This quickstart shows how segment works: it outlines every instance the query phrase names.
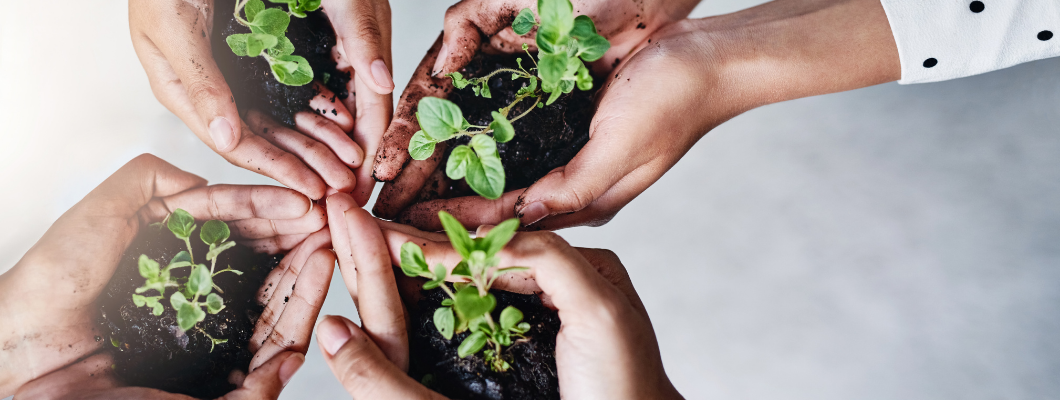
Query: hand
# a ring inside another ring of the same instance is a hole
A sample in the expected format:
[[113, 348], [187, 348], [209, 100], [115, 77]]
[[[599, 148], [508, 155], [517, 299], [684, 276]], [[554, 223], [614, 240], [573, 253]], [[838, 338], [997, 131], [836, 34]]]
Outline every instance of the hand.
[[[495, 283], [495, 288], [525, 293], [542, 292], [545, 305], [558, 309], [562, 324], [557, 340], [556, 355], [561, 394], [565, 398], [603, 398], [616, 399], [681, 398], [664, 373], [656, 339], [646, 312], [620, 262], [614, 254], [605, 250], [573, 248], [555, 234], [543, 232], [517, 234], [501, 254], [501, 266], [530, 265], [532, 269], [524, 274], [507, 274]], [[343, 254], [352, 254], [350, 261], [356, 263], [357, 288], [362, 302], [359, 307], [364, 329], [342, 317], [328, 316], [318, 324], [318, 341], [328, 365], [354, 398], [397, 398], [426, 399], [443, 398], [411, 379], [406, 373], [408, 356], [407, 337], [403, 335], [405, 320], [391, 266], [399, 263], [400, 246], [407, 241], [422, 243], [427, 261], [432, 265], [441, 262], [452, 268], [461, 259], [441, 234], [425, 233], [405, 226], [379, 221], [382, 231], [364, 211], [356, 208], [347, 211], [346, 241], [338, 242], [335, 201], [329, 199], [329, 217], [344, 279], [351, 268], [342, 267]], [[379, 324], [372, 328], [365, 315], [371, 315], [375, 321], [387, 321], [389, 336], [379, 334]], [[374, 304], [366, 304], [369, 290], [373, 292]], [[381, 246], [389, 247], [389, 258], [385, 253]], [[375, 278], [363, 277], [368, 270]], [[351, 251], [339, 251], [345, 246]]]
[[[126, 164], [62, 216], [11, 270], [0, 276], [0, 318], [5, 322], [0, 334], [4, 349], [0, 354], [0, 397], [17, 392], [21, 398], [59, 397], [76, 394], [88, 396], [96, 391], [115, 390], [113, 396], [153, 397], [159, 394], [142, 388], [123, 388], [111, 374], [111, 361], [94, 323], [98, 315], [96, 300], [114, 273], [121, 255], [144, 224], [159, 221], [179, 207], [200, 218], [227, 220], [235, 239], [258, 250], [275, 253], [303, 242], [277, 267], [307, 283], [298, 287], [318, 310], [331, 275], [332, 256], [325, 250], [318, 250], [327, 244], [323, 211], [312, 205], [303, 195], [286, 188], [262, 186], [207, 185], [204, 179], [180, 170], [152, 155], [142, 155]], [[273, 318], [262, 318], [256, 330], [272, 327], [273, 335], [307, 339], [291, 346], [262, 345], [250, 367], [256, 368], [233, 395], [256, 397], [275, 397], [283, 383], [301, 363], [314, 318], [311, 312], [301, 310]], [[313, 257], [302, 257], [307, 251]]]
[[[210, 39], [215, 12], [212, 0], [129, 0], [130, 28], [135, 50], [148, 76], [154, 94], [168, 109], [181, 118], [204, 143], [234, 165], [268, 176], [315, 199], [321, 199], [329, 188], [353, 192], [359, 201], [366, 202], [375, 184], [370, 178], [375, 150], [391, 115], [393, 82], [390, 72], [390, 9], [386, 0], [323, 0], [322, 5], [336, 31], [338, 68], [350, 71], [352, 77], [348, 89], [351, 94], [342, 104], [328, 102], [331, 94], [325, 90], [308, 107], [336, 110], [324, 116], [340, 128], [341, 133], [320, 129], [304, 129], [313, 126], [322, 118], [307, 111], [296, 115], [299, 131], [266, 132], [259, 124], [244, 124], [232, 99], [232, 94], [213, 58]], [[218, 15], [226, 16], [232, 10], [220, 10]]]

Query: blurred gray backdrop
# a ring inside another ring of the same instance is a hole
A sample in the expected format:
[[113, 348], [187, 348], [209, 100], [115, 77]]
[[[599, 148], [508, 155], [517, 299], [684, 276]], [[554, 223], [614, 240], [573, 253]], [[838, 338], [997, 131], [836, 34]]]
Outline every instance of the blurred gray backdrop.
[[[950, 82], [910, 86], [892, 84], [767, 106], [740, 116], [711, 132], [666, 175], [604, 227], [568, 229], [560, 233], [575, 245], [614, 249], [626, 264], [651, 316], [668, 373], [679, 390], [692, 399], [1060, 399], [1060, 107], [1060, 58]], [[128, 38], [126, 2], [59, 1], [45, 19], [27, 18], [36, 2], [4, 1], [0, 18], [0, 186], [0, 272], [10, 268], [59, 215], [126, 161], [147, 151], [214, 182], [271, 184], [270, 180], [225, 163], [154, 99]], [[422, 55], [440, 31], [449, 0], [394, 0], [394, 71], [399, 93]], [[303, 367], [283, 394], [286, 399], [348, 397], [324, 364], [314, 342]], [[338, 276], [323, 312], [354, 317], [356, 313]], [[707, 0], [693, 14], [698, 17], [740, 10], [759, 1]]]

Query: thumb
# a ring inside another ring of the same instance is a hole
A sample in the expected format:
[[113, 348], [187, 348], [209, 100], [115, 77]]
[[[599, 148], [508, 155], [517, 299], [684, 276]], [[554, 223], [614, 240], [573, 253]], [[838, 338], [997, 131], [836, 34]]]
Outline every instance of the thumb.
[[318, 341], [325, 360], [336, 377], [343, 385], [351, 396], [356, 399], [380, 399], [389, 398], [412, 399], [444, 399], [444, 397], [428, 389], [414, 380], [388, 360], [383, 353], [356, 324], [346, 318], [338, 316], [326, 316], [317, 326]]
[[304, 363], [305, 359], [304, 355], [296, 351], [286, 351], [276, 355], [246, 376], [240, 388], [225, 395], [222, 399], [226, 400], [245, 399], [277, 399], [283, 389], [297, 371]]
[[390, 36], [390, 29], [389, 25], [390, 11], [388, 3], [363, 0], [324, 0], [323, 6], [336, 32], [340, 46], [343, 55], [363, 82], [378, 94], [390, 94], [395, 88], [392, 76], [386, 61], [389, 57], [388, 44]]
[[472, 59], [479, 49], [481, 42], [481, 35], [476, 24], [461, 14], [461, 3], [449, 9], [446, 13], [444, 25], [443, 41], [432, 71], [432, 76], [441, 76], [460, 69]]

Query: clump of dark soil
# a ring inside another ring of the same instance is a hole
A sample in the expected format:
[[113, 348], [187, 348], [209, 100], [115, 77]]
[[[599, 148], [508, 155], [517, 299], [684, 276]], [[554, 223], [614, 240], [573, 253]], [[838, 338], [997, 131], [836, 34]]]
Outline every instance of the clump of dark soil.
[[513, 341], [512, 345], [503, 351], [512, 368], [502, 373], [492, 371], [485, 363], [481, 352], [464, 358], [458, 358], [457, 348], [469, 332], [454, 335], [453, 340], [446, 340], [437, 330], [433, 322], [433, 314], [447, 295], [441, 290], [421, 291], [422, 297], [414, 307], [410, 307], [410, 376], [442, 394], [454, 399], [477, 400], [483, 399], [502, 400], [559, 399], [559, 388], [555, 358], [555, 344], [560, 325], [558, 313], [544, 306], [536, 295], [525, 295], [495, 290], [490, 291], [497, 297], [497, 306], [493, 315], [496, 320], [502, 310], [511, 304], [524, 313], [524, 320], [532, 326], [524, 339]]
[[[238, 245], [220, 254], [217, 264], [219, 269], [229, 266], [243, 272], [241, 276], [227, 271], [214, 277], [214, 283], [223, 290], [224, 308], [217, 314], [207, 314], [207, 318], [185, 333], [177, 326], [176, 311], [170, 306], [169, 296], [177, 290], [169, 287], [161, 302], [166, 308], [161, 316], [152, 316], [150, 307], [137, 307], [131, 299], [136, 287], [142, 286], [145, 280], [138, 272], [138, 258], [142, 253], [164, 266], [179, 252], [186, 249], [185, 243], [165, 228], [145, 227], [122, 256], [116, 271], [99, 299], [101, 315], [98, 324], [104, 334], [103, 339], [117, 346], [106, 346], [113, 356], [115, 373], [126, 384], [151, 388], [203, 398], [216, 398], [237, 388], [227, 380], [233, 370], [247, 371], [252, 355], [248, 349], [249, 338], [264, 307], [257, 302], [257, 292], [268, 274], [283, 257], [254, 253], [247, 246]], [[193, 254], [197, 262], [202, 262], [209, 248], [199, 240], [197, 230], [192, 239]], [[173, 277], [181, 281], [186, 280], [191, 268], [173, 269]], [[197, 329], [202, 329], [216, 339], [228, 339], [227, 343], [218, 344], [211, 352], [211, 341]], [[158, 295], [152, 289], [143, 295]]]
[[[308, 101], [319, 93], [312, 83], [302, 86], [289, 86], [276, 81], [267, 61], [262, 57], [239, 57], [234, 54], [224, 40], [228, 35], [251, 32], [232, 18], [236, 0], [216, 0], [213, 33], [211, 38], [214, 57], [234, 95], [234, 100], [242, 114], [251, 109], [257, 109], [279, 122], [293, 126], [295, 113], [302, 111], [314, 111], [318, 113], [334, 112], [330, 110], [311, 110]], [[322, 83], [336, 95], [331, 99], [332, 103], [350, 95], [345, 87], [351, 78], [348, 72], [338, 71], [331, 50], [337, 43], [333, 27], [323, 11], [309, 12], [306, 18], [292, 17], [286, 34], [295, 47], [294, 55], [305, 57], [314, 70], [314, 80]], [[274, 8], [282, 5], [266, 1], [266, 7]]]
[[[575, 90], [562, 96], [552, 104], [532, 111], [524, 117], [513, 123], [515, 137], [507, 143], [498, 143], [498, 150], [506, 175], [505, 192], [528, 187], [554, 169], [569, 163], [588, 141], [590, 124], [595, 111], [594, 99], [602, 80], [596, 79], [594, 87], [588, 91]], [[518, 89], [527, 83], [527, 79], [511, 80], [511, 74], [501, 73], [492, 78], [489, 83], [492, 98], [483, 98], [475, 95], [470, 87], [452, 90], [447, 98], [459, 105], [466, 119], [473, 125], [488, 126], [492, 119], [491, 112], [506, 106], [514, 100]], [[511, 54], [495, 55], [479, 53], [460, 72], [467, 78], [481, 77], [501, 68], [518, 68], [517, 59], [521, 57], [525, 69], [534, 66], [528, 55]], [[451, 198], [476, 194], [468, 187], [464, 180], [452, 181], [442, 173], [441, 187], [428, 189], [419, 201], [424, 201], [436, 198]], [[439, 171], [444, 171], [450, 153], [458, 144], [467, 144], [470, 139], [464, 137], [451, 141], [439, 166]], [[509, 114], [511, 118], [520, 114], [533, 104], [533, 99], [524, 99]]]

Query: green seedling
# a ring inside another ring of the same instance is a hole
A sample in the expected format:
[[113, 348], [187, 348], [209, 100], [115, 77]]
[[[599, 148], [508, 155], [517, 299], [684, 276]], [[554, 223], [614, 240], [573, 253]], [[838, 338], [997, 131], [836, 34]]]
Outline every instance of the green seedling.
[[[185, 210], [177, 209], [167, 217], [163, 224], [178, 238], [185, 242], [188, 251], [181, 251], [163, 268], [160, 263], [142, 254], [138, 261], [139, 274], [146, 280], [144, 285], [136, 289], [132, 297], [134, 304], [138, 307], [150, 307], [153, 315], [158, 316], [164, 312], [163, 298], [170, 287], [176, 289], [169, 297], [169, 304], [177, 313], [177, 321], [180, 328], [185, 332], [189, 331], [198, 323], [204, 320], [207, 314], [217, 314], [225, 307], [222, 296], [223, 291], [213, 283], [213, 277], [224, 272], [231, 272], [242, 276], [242, 272], [229, 267], [215, 272], [218, 255], [235, 245], [235, 241], [228, 241], [231, 231], [224, 222], [216, 220], [206, 221], [199, 232], [199, 239], [210, 246], [205, 258], [210, 264], [208, 268], [205, 264], [195, 264], [191, 242], [194, 231], [198, 228], [193, 217]], [[187, 279], [178, 279], [171, 276], [173, 271], [182, 268], [192, 268]], [[227, 342], [227, 339], [215, 339], [200, 328], [196, 329], [212, 341], [211, 353], [215, 345]], [[157, 292], [157, 296], [144, 295], [151, 291]]]
[[[484, 359], [493, 371], [506, 372], [510, 367], [502, 350], [529, 331], [530, 325], [523, 321], [523, 313], [511, 305], [500, 312], [499, 320], [494, 320], [491, 314], [496, 306], [496, 297], [488, 291], [498, 277], [507, 273], [529, 269], [525, 267], [500, 267], [498, 254], [514, 235], [520, 221], [512, 218], [496, 226], [485, 237], [471, 238], [467, 231], [454, 217], [443, 211], [438, 214], [454, 249], [464, 258], [449, 272], [445, 265], [439, 263], [432, 270], [428, 266], [421, 248], [413, 242], [407, 242], [402, 245], [400, 255], [402, 272], [407, 276], [428, 278], [422, 288], [426, 290], [441, 288], [449, 296], [434, 313], [433, 321], [440, 334], [447, 339], [452, 339], [454, 334], [471, 331], [458, 347], [458, 355], [462, 358], [477, 353], [485, 348]], [[450, 285], [446, 281], [450, 276], [459, 281]]]
[[[501, 68], [479, 78], [465, 78], [459, 71], [448, 74], [457, 90], [471, 87], [475, 95], [491, 99], [489, 82], [494, 76], [510, 74], [512, 80], [526, 79], [510, 104], [491, 113], [493, 120], [488, 126], [471, 125], [464, 117], [460, 108], [454, 102], [434, 97], [425, 97], [418, 104], [417, 119], [421, 129], [412, 136], [409, 145], [409, 153], [414, 160], [425, 160], [433, 154], [437, 143], [464, 136], [471, 136], [470, 145], [455, 146], [446, 164], [446, 174], [451, 180], [466, 179], [468, 186], [477, 193], [489, 199], [499, 199], [505, 187], [505, 173], [497, 151], [497, 143], [509, 142], [515, 135], [512, 123], [525, 116], [536, 108], [550, 105], [562, 95], [573, 91], [575, 87], [584, 91], [592, 89], [593, 82], [585, 63], [599, 60], [610, 47], [610, 43], [598, 33], [592, 19], [584, 15], [575, 17], [570, 0], [538, 0], [539, 24], [530, 8], [522, 9], [511, 25], [516, 34], [525, 35], [537, 27], [535, 42], [538, 48], [537, 59], [529, 52], [526, 44], [521, 48], [530, 58], [534, 66], [524, 66], [522, 57], [518, 59], [518, 69]], [[534, 102], [515, 116], [511, 116], [516, 106], [525, 100]]]
[[264, 57], [269, 64], [277, 81], [290, 86], [302, 86], [312, 81], [314, 76], [311, 66], [304, 57], [293, 55], [295, 48], [291, 41], [285, 36], [291, 17], [305, 18], [307, 14], [320, 8], [321, 0], [268, 0], [272, 3], [287, 4], [288, 11], [278, 8], [267, 8], [262, 0], [237, 0], [234, 13], [235, 21], [250, 29], [251, 33], [234, 34], [227, 37], [226, 42], [236, 56]]

